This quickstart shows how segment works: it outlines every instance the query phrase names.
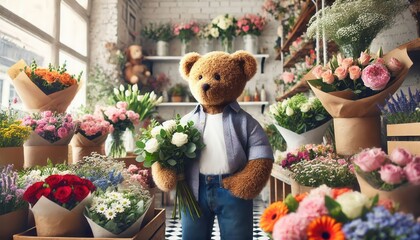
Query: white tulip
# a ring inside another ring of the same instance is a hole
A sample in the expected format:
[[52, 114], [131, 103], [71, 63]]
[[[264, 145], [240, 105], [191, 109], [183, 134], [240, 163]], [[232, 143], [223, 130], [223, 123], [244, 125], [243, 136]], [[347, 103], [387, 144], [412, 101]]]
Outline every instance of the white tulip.
[[120, 93], [118, 89], [116, 88], [113, 89], [115, 95], [118, 95]]
[[176, 132], [172, 137], [171, 142], [173, 144], [177, 146], [177, 147], [181, 147], [182, 146], [188, 142], [188, 135], [187, 135], [183, 133]]
[[159, 144], [157, 140], [158, 139], [152, 138], [148, 140], [145, 144], [145, 148], [144, 148], [146, 152], [152, 153], [156, 152], [159, 148]]
[[125, 94], [127, 97], [131, 95], [131, 91], [127, 90], [126, 89]]
[[288, 106], [286, 109], [286, 115], [288, 116], [292, 116], [294, 113], [293, 109]]
[[121, 83], [119, 87], [119, 88], [121, 92], [124, 92], [125, 89], [123, 85]]
[[156, 100], [155, 105], [157, 105], [163, 102], [163, 96], [161, 96]]
[[306, 103], [302, 105], [300, 109], [301, 111], [301, 112], [305, 113], [309, 111], [311, 109], [311, 105], [307, 103]]
[[138, 86], [136, 83], [134, 86], [133, 84], [132, 90], [133, 92], [137, 92], [138, 90]]
[[278, 109], [277, 104], [272, 104], [271, 106], [270, 104], [269, 111], [272, 115], [276, 115], [278, 113]]
[[144, 95], [141, 95], [137, 96], [137, 100], [139, 101], [143, 101], [142, 100], [144, 97]]
[[365, 195], [359, 192], [347, 192], [337, 197], [336, 201], [340, 204], [343, 212], [348, 218], [353, 219], [357, 218], [357, 217], [361, 216], [363, 208], [363, 207], [367, 207], [371, 204], [369, 198]]
[[151, 101], [155, 101], [156, 99], [156, 93], [155, 95], [154, 91], [152, 91], [149, 96]]
[[151, 131], [152, 138], [153, 137], [155, 137], [160, 134], [161, 130], [164, 129], [162, 126], [158, 126], [154, 127]]
[[288, 106], [288, 101], [290, 100], [287, 99], [285, 100], [283, 100], [281, 104], [282, 108], [286, 108], [287, 104]]
[[175, 120], [168, 120], [164, 122], [163, 121], [162, 125], [165, 130], [169, 132], [172, 132], [174, 129], [175, 131], [175, 129], [177, 125]]

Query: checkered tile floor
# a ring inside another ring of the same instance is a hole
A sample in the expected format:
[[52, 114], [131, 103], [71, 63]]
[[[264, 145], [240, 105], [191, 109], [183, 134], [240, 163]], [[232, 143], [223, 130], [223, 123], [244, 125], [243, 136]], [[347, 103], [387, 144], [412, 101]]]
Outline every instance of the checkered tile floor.
[[[170, 207], [166, 207], [166, 229], [165, 240], [180, 240], [182, 237], [182, 227], [180, 222], [177, 218], [175, 220], [171, 218], [173, 207], [169, 206]], [[254, 199], [254, 205], [253, 210], [254, 218], [253, 223], [254, 221], [253, 230], [254, 232], [253, 239], [263, 240], [267, 240], [270, 238], [259, 228], [259, 220], [261, 215], [263, 211], [266, 207], [268, 203], [264, 203], [261, 199]], [[212, 240], [220, 239], [220, 233], [217, 219], [215, 219], [212, 236]]]

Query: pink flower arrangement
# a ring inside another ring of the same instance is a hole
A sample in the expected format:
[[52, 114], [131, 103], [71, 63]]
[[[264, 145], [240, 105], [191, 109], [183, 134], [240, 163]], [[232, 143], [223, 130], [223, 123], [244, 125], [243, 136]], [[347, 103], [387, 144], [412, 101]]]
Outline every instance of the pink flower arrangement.
[[186, 43], [192, 40], [192, 38], [198, 34], [200, 30], [200, 28], [197, 22], [193, 21], [192, 21], [188, 23], [176, 24], [174, 25], [173, 30], [174, 35], [178, 37], [181, 41], [181, 42]]
[[247, 14], [241, 18], [237, 21], [237, 34], [242, 36], [245, 35], [249, 34], [253, 35], [260, 36], [262, 31], [263, 30], [266, 23], [265, 19], [261, 16], [253, 14]]
[[312, 80], [311, 83], [326, 92], [348, 90], [346, 89], [351, 89], [358, 99], [368, 97], [373, 95], [380, 91], [384, 90], [389, 83], [393, 81], [392, 76], [396, 76], [403, 68], [403, 64], [396, 58], [391, 58], [389, 61], [385, 62], [381, 55], [375, 58], [366, 52], [362, 52], [358, 59], [348, 58], [341, 59], [341, 54], [333, 58], [327, 66], [323, 66], [319, 65], [314, 67], [311, 72], [317, 80]]
[[406, 150], [402, 148], [396, 148], [388, 157], [380, 148], [373, 148], [371, 149], [366, 149], [354, 156], [353, 161], [358, 168], [358, 173], [368, 181], [374, 179], [375, 182], [379, 182], [381, 184], [374, 186], [384, 190], [391, 190], [407, 183], [416, 185], [420, 185], [420, 163], [419, 159], [411, 154]]
[[64, 138], [68, 137], [74, 130], [74, 125], [73, 120], [70, 114], [64, 114], [54, 113], [51, 111], [45, 111], [40, 113], [36, 113], [32, 115], [25, 116], [22, 123], [23, 125], [31, 127], [33, 131], [34, 131], [40, 136], [46, 140], [52, 143]]
[[289, 84], [294, 82], [295, 77], [294, 73], [285, 71], [286, 72], [283, 72], [282, 76], [281, 76], [285, 84]]
[[281, 5], [281, 1], [279, 0], [266, 0], [263, 5], [262, 7], [263, 11], [271, 15], [277, 20], [281, 20], [286, 12], [287, 12], [287, 9]]
[[137, 181], [146, 189], [148, 189], [156, 187], [156, 186], [153, 180], [151, 172], [151, 168], [143, 168], [145, 169], [138, 168], [136, 165], [130, 164], [127, 170], [130, 174], [131, 175], [130, 178], [132, 180]]
[[78, 120], [75, 122], [77, 123], [76, 128], [76, 133], [80, 133], [87, 138], [91, 140], [97, 137], [108, 134], [109, 132], [113, 130], [113, 128], [107, 120], [106, 122], [102, 116], [87, 114], [83, 116]]
[[139, 114], [138, 114], [131, 110], [127, 110], [128, 103], [124, 102], [118, 102], [115, 107], [108, 107], [103, 113], [106, 121], [107, 121], [112, 125], [114, 130], [121, 132], [126, 130], [128, 128], [132, 129], [135, 125], [139, 124]]

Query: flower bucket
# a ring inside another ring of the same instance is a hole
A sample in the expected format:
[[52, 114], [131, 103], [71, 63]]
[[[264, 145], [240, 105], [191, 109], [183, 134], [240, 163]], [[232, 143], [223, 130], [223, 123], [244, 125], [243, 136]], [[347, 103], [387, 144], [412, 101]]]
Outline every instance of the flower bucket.
[[83, 159], [84, 156], [89, 156], [92, 152], [96, 152], [102, 155], [106, 154], [105, 153], [104, 145], [105, 141], [106, 140], [108, 135], [102, 135], [92, 140], [90, 140], [85, 137], [81, 134], [75, 134], [72, 139], [70, 143], [72, 147], [72, 162], [75, 163]]
[[47, 158], [54, 164], [60, 163], [67, 162], [68, 158], [68, 145], [74, 135], [70, 133], [67, 137], [53, 143], [49, 142], [34, 132], [32, 132], [31, 135], [24, 145], [24, 168], [28, 168], [36, 166], [43, 166], [47, 165]]
[[165, 41], [157, 41], [157, 46], [156, 44], [157, 50], [157, 56], [168, 56], [169, 54], [169, 43]]
[[34, 215], [36, 228], [38, 236], [45, 237], [70, 237], [85, 236], [88, 234], [89, 230], [87, 222], [83, 215], [83, 212], [86, 206], [92, 198], [92, 196], [90, 193], [86, 198], [81, 201], [78, 205], [71, 210], [66, 209], [62, 207], [48, 199], [43, 196], [37, 202], [31, 209]]
[[28, 213], [28, 206], [25, 206], [21, 208], [12, 212], [1, 215], [0, 216], [0, 239], [5, 240], [11, 240], [13, 239], [13, 235], [24, 231], [27, 229]]
[[257, 54], [258, 52], [258, 36], [251, 34], [247, 34], [243, 36], [244, 46], [244, 50], [249, 52], [252, 54]]
[[420, 155], [420, 141], [402, 141], [398, 140], [399, 137], [405, 137], [420, 136], [420, 123], [407, 123], [403, 124], [387, 124], [387, 137], [395, 138], [397, 139], [390, 140], [388, 138], [387, 144], [388, 153], [392, 152], [396, 148], [404, 148], [413, 154]]
[[400, 205], [399, 206], [398, 210], [404, 212], [413, 214], [416, 218], [420, 216], [420, 185], [416, 185], [408, 184], [397, 188], [391, 191], [385, 191], [379, 190], [373, 187], [362, 177], [356, 173], [356, 175], [360, 188], [361, 192], [369, 197], [373, 197], [379, 194], [379, 199], [389, 199]]
[[291, 177], [291, 191], [292, 195], [295, 195], [303, 193], [309, 192], [316, 187], [311, 187], [302, 185], [297, 182], [293, 179]]
[[38, 88], [25, 73], [21, 71], [27, 64], [22, 59], [15, 64], [8, 70], [8, 74], [12, 80], [11, 84], [15, 87], [16, 91], [21, 99], [26, 110], [30, 112], [41, 112], [47, 110], [55, 111], [61, 113], [65, 112], [68, 107], [79, 90], [82, 84], [76, 84], [65, 89], [51, 94], [47, 95]]
[[310, 144], [321, 144], [323, 141], [323, 137], [331, 121], [329, 121], [316, 128], [301, 134], [298, 134], [280, 126], [276, 124], [275, 125], [277, 129], [285, 140], [287, 144], [287, 151], [290, 152], [303, 145]]
[[115, 234], [102, 227], [89, 218], [85, 216], [86, 219], [92, 231], [94, 238], [127, 238], [132, 237], [138, 233], [142, 225], [143, 220], [150, 206], [150, 205], [151, 200], [148, 204], [146, 211], [138, 218], [136, 222], [135, 222], [129, 227], [125, 230], [119, 234]]
[[0, 148], [0, 167], [6, 166], [10, 164], [13, 164], [15, 170], [19, 170], [23, 169], [24, 161], [24, 156], [23, 147], [8, 147], [4, 148]]
[[384, 61], [387, 62], [391, 57], [395, 57], [402, 63], [404, 67], [395, 78], [396, 79], [382, 91], [372, 96], [360, 99], [354, 100], [354, 94], [350, 91], [323, 92], [312, 84], [310, 80], [316, 79], [312, 71], [304, 76], [303, 81], [308, 81], [311, 88], [329, 114], [334, 118], [334, 125], [335, 143], [337, 154], [348, 156], [356, 154], [361, 148], [381, 147], [380, 112], [378, 105], [384, 103], [386, 98], [393, 94], [402, 84], [409, 69], [413, 63], [408, 56], [406, 48], [402, 49], [396, 48], [384, 56]]

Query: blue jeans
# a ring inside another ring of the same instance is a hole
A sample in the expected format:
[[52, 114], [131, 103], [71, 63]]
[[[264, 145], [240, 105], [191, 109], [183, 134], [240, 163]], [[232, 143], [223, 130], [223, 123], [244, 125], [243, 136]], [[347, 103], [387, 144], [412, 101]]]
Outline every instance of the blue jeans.
[[245, 240], [252, 239], [253, 235], [253, 201], [241, 199], [234, 196], [226, 189], [222, 188], [222, 180], [225, 175], [206, 175], [200, 174], [199, 189], [199, 205], [202, 212], [202, 216], [193, 220], [189, 214], [190, 213], [182, 213], [182, 240], [210, 240], [215, 216], [217, 216], [220, 229], [221, 239], [232, 240]]

